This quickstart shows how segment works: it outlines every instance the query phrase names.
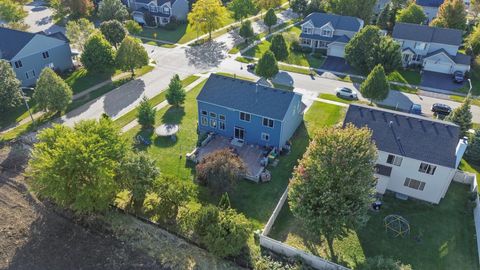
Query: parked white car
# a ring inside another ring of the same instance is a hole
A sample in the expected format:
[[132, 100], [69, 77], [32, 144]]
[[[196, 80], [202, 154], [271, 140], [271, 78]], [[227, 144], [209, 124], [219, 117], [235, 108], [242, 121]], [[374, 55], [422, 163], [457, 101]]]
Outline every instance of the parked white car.
[[336, 89], [336, 96], [339, 97], [349, 99], [358, 99], [358, 95], [356, 91], [346, 87], [341, 87]]

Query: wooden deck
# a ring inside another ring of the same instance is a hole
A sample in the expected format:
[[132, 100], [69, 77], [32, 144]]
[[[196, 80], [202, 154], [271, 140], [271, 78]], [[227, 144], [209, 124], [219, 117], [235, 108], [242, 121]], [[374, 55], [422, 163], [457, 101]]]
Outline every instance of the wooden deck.
[[197, 161], [201, 161], [203, 157], [212, 152], [223, 149], [228, 148], [235, 149], [236, 152], [246, 165], [247, 169], [247, 176], [246, 178], [254, 181], [258, 181], [260, 174], [265, 168], [261, 165], [261, 161], [263, 157], [263, 148], [256, 145], [252, 145], [244, 144], [240, 147], [232, 144], [231, 143], [230, 139], [216, 135], [210, 142], [204, 146], [199, 148], [196, 157]]

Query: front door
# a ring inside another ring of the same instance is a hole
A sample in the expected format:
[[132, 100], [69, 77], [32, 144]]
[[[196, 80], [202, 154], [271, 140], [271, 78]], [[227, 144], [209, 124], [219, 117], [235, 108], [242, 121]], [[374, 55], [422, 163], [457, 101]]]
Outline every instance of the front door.
[[318, 48], [319, 46], [319, 41], [315, 41], [314, 46], [314, 48]]
[[239, 127], [235, 127], [234, 130], [234, 138], [240, 140], [244, 140], [245, 131], [244, 129]]

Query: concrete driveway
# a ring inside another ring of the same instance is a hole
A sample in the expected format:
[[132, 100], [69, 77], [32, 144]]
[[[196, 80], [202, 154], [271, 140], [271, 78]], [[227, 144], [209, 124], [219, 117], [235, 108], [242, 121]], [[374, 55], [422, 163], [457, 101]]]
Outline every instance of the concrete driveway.
[[325, 61], [321, 67], [321, 69], [323, 69], [336, 72], [348, 72], [352, 70], [352, 69], [346, 62], [344, 58], [329, 56], [328, 56]]
[[43, 1], [34, 1], [24, 6], [24, 9], [29, 13], [25, 19], [25, 23], [29, 26], [28, 32], [38, 32], [43, 31], [47, 33], [53, 33], [60, 32], [65, 33], [65, 28], [54, 24], [53, 21], [53, 10], [47, 7]]
[[459, 89], [463, 87], [464, 84], [460, 84], [453, 82], [453, 75], [441, 73], [427, 71], [423, 71], [420, 85], [426, 87], [441, 89], [450, 91], [454, 91]]

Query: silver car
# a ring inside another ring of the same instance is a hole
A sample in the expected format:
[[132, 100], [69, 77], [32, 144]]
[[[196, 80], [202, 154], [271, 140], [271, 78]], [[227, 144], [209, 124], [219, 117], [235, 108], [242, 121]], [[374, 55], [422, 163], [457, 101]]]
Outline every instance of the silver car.
[[336, 89], [336, 96], [339, 97], [349, 99], [358, 99], [358, 97], [357, 92], [349, 88], [345, 87], [341, 87]]

